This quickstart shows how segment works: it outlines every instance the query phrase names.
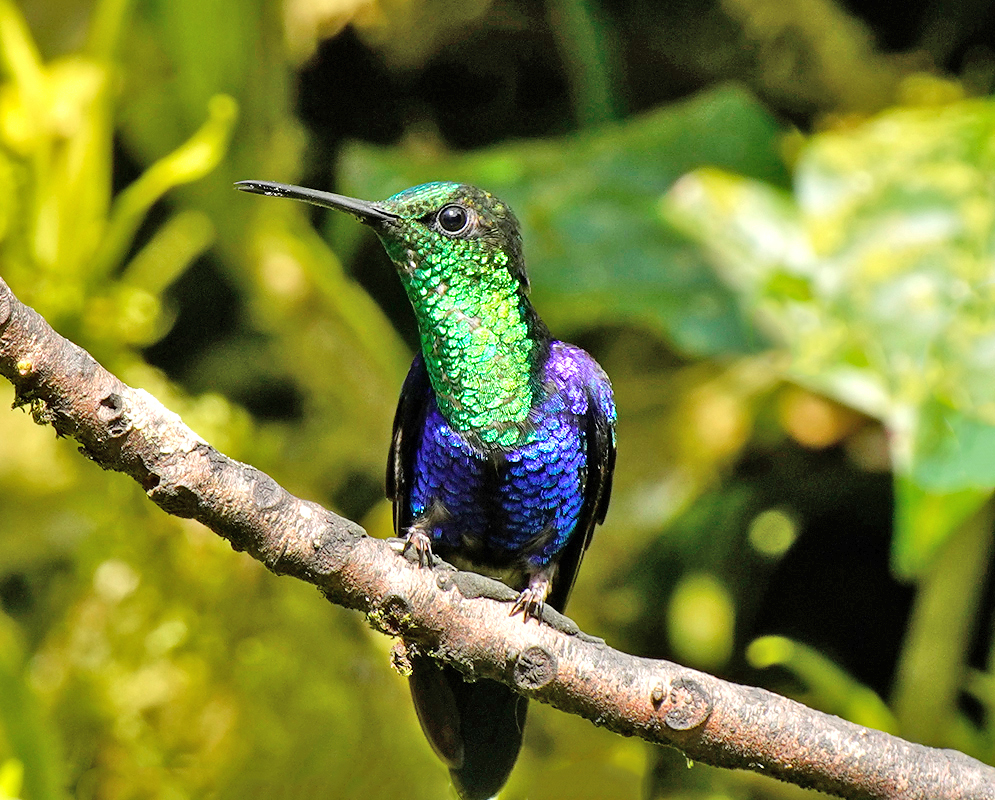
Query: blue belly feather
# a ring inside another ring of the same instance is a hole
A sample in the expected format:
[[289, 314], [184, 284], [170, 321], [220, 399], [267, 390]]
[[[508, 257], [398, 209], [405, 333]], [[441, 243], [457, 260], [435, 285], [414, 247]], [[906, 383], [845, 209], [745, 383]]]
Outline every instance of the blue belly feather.
[[[555, 341], [541, 377], [543, 399], [529, 416], [529, 434], [525, 444], [512, 449], [482, 450], [448, 425], [432, 396], [429, 401], [416, 454], [410, 496], [411, 518], [431, 520], [427, 532], [440, 555], [455, 554], [484, 568], [517, 567], [531, 573], [547, 566], [564, 547], [577, 526], [585, 494], [587, 452], [583, 421], [591, 402], [611, 402], [610, 391], [602, 392], [603, 372], [586, 352], [570, 345]], [[603, 410], [613, 419], [614, 406]]]

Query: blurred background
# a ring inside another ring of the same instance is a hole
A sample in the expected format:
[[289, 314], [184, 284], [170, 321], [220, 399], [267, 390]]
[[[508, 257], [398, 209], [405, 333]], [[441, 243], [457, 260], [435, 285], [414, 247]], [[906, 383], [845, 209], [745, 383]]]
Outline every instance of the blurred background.
[[[875, 5], [843, 0], [260, 0], [0, 0], [0, 273], [16, 294], [128, 383], [149, 390], [222, 451], [269, 473], [290, 490], [390, 535], [382, 475], [395, 401], [416, 341], [411, 311], [379, 243], [349, 217], [232, 191], [235, 179], [288, 181], [376, 200], [429, 178], [475, 182], [509, 201], [522, 220], [535, 303], [555, 335], [589, 348], [613, 378], [619, 410], [619, 455], [613, 506], [588, 555], [568, 610], [584, 629], [631, 653], [675, 660], [736, 681], [764, 686], [858, 722], [995, 763], [995, 584], [990, 575], [995, 473], [995, 10], [982, 0], [923, 0]], [[127, 477], [101, 471], [22, 411], [0, 412], [0, 798], [447, 798], [447, 774], [421, 737], [403, 679], [390, 669], [388, 640], [297, 581], [277, 578], [197, 524], [165, 516]], [[533, 703], [523, 754], [504, 798], [793, 798], [813, 795], [753, 774], [718, 771]]]

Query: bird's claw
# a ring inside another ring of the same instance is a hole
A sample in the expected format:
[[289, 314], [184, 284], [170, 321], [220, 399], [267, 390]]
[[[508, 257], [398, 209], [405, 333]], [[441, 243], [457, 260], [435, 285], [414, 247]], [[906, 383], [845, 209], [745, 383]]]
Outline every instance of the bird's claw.
[[431, 539], [425, 532], [415, 527], [411, 527], [408, 531], [402, 551], [402, 555], [407, 556], [409, 549], [413, 551], [419, 566], [431, 566], [432, 558]]
[[527, 588], [520, 593], [511, 610], [511, 616], [521, 613], [526, 623], [531, 616], [538, 621], [542, 619], [546, 598], [549, 592], [550, 586], [548, 579], [542, 578], [532, 580]]

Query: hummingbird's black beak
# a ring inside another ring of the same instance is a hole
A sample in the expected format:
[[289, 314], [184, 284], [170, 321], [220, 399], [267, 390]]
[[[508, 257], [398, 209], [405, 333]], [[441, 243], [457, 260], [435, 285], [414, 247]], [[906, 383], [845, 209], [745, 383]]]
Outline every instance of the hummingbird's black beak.
[[398, 216], [382, 210], [373, 203], [336, 194], [298, 186], [265, 181], [247, 180], [234, 183], [236, 189], [257, 194], [294, 199], [327, 208], [344, 211], [354, 216], [361, 222], [375, 226], [382, 223], [398, 219]]

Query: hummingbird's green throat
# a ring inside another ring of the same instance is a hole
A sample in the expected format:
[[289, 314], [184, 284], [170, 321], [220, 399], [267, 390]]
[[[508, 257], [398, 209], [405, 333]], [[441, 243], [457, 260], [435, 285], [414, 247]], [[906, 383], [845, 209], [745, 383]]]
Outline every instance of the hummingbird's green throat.
[[452, 427], [478, 441], [483, 447], [513, 447], [530, 439], [529, 415], [542, 391], [536, 373], [550, 338], [527, 299], [528, 282], [525, 276], [518, 222], [508, 207], [488, 193], [457, 183], [431, 183], [409, 189], [381, 202], [373, 203], [300, 187], [247, 180], [235, 185], [246, 191], [301, 200], [350, 213], [376, 231], [396, 267], [415, 312], [427, 371], [441, 412]]

